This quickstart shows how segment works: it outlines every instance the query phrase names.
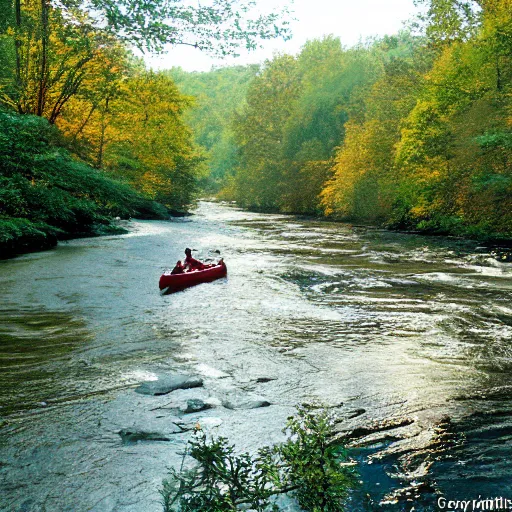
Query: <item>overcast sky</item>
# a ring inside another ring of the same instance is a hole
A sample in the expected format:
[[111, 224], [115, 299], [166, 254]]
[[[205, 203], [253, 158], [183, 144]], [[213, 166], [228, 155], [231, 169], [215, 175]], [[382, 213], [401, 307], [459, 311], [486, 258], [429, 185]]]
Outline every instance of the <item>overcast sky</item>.
[[[291, 7], [297, 20], [292, 23], [293, 38], [289, 41], [276, 40], [266, 41], [263, 49], [248, 53], [242, 51], [240, 57], [220, 59], [211, 57], [194, 48], [183, 46], [172, 48], [165, 56], [146, 56], [145, 60], [150, 67], [163, 69], [179, 66], [188, 71], [208, 71], [214, 66], [235, 65], [262, 62], [273, 55], [275, 51], [296, 54], [307, 40], [318, 38], [330, 34], [340, 37], [342, 45], [351, 46], [368, 37], [397, 33], [402, 27], [403, 22], [412, 18], [416, 11], [412, 0], [295, 0]], [[266, 12], [271, 11], [276, 4], [275, 0], [257, 0], [258, 8]]]

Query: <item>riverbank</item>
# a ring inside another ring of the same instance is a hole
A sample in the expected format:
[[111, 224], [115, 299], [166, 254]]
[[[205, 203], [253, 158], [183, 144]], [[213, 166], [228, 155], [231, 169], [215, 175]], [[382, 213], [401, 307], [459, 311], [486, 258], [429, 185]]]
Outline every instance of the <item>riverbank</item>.
[[[461, 223], [454, 222], [449, 229], [448, 224], [436, 226], [435, 223], [425, 224], [419, 226], [409, 223], [390, 222], [383, 220], [379, 222], [367, 222], [363, 219], [351, 217], [341, 217], [333, 215], [311, 214], [306, 214], [298, 212], [283, 212], [278, 209], [252, 208], [244, 208], [248, 211], [256, 213], [276, 215], [286, 215], [299, 220], [346, 224], [365, 229], [381, 229], [406, 235], [418, 235], [428, 237], [436, 237], [472, 242], [477, 242], [492, 252], [499, 261], [512, 261], [512, 233], [510, 236], [497, 233], [486, 232], [482, 229], [477, 229], [469, 227], [465, 228]], [[227, 205], [233, 207], [237, 206], [236, 201], [219, 200], [215, 197], [209, 197], [208, 201]]]
[[[123, 226], [125, 218], [121, 224], [118, 219], [105, 219], [104, 223], [90, 226], [88, 231], [69, 233], [43, 223], [32, 223], [26, 219], [0, 218], [0, 259], [7, 259], [28, 253], [47, 250], [55, 247], [61, 241], [90, 237], [120, 235], [130, 232]], [[488, 249], [490, 253], [497, 261], [506, 262], [512, 262], [512, 238], [486, 237], [473, 237], [426, 230], [410, 230], [367, 224], [359, 224], [353, 221], [320, 216], [287, 213], [283, 214], [301, 221], [335, 222], [341, 224], [351, 224], [354, 228], [371, 229], [382, 229], [406, 235], [418, 235], [426, 237], [436, 236], [435, 237], [471, 242], [479, 242], [483, 249]], [[172, 211], [167, 216], [161, 215], [146, 218], [146, 220], [157, 220], [165, 217], [174, 218], [185, 218], [194, 214], [190, 212]], [[279, 212], [269, 212], [254, 210], [247, 210], [255, 213], [274, 214]]]
[[60, 133], [43, 118], [0, 111], [0, 160], [2, 164], [0, 172], [0, 258], [7, 258], [20, 254], [54, 247], [58, 241], [78, 237], [112, 234], [124, 232], [115, 223], [114, 218], [127, 219], [133, 217], [152, 219], [163, 219], [168, 217], [168, 209], [137, 192], [127, 184], [113, 179], [101, 171], [75, 158], [63, 147]]
[[121, 227], [114, 219], [106, 219], [104, 224], [98, 224], [89, 226], [87, 231], [81, 231], [70, 233], [51, 225], [41, 222], [32, 222], [25, 218], [0, 217], [0, 259], [6, 259], [32, 252], [47, 250], [55, 247], [59, 241], [68, 240], [77, 238], [125, 234], [129, 232], [126, 229]]

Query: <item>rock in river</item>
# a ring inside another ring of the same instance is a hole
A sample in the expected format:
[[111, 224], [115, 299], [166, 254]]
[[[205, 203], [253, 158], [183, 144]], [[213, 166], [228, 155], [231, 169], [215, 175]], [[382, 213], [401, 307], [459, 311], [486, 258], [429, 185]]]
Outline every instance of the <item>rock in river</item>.
[[186, 389], [200, 387], [203, 385], [203, 380], [198, 377], [187, 375], [158, 375], [158, 379], [150, 381], [144, 382], [138, 386], [135, 390], [137, 393], [156, 396], [159, 395], [164, 395], [178, 389]]
[[123, 429], [118, 432], [122, 440], [123, 444], [131, 445], [139, 442], [158, 441], [162, 441], [167, 442], [171, 440], [169, 434], [165, 434], [156, 432], [148, 432], [129, 429]]
[[240, 409], [254, 409], [259, 408], [268, 407], [272, 405], [269, 401], [262, 399], [245, 399], [247, 400], [235, 401], [224, 401], [223, 404], [224, 407], [231, 410]]
[[184, 410], [184, 414], [199, 412], [209, 409], [213, 406], [199, 399], [188, 399], [187, 402], [186, 408]]
[[256, 379], [256, 383], [267, 383], [271, 381], [277, 380], [277, 378], [273, 377], [259, 377]]

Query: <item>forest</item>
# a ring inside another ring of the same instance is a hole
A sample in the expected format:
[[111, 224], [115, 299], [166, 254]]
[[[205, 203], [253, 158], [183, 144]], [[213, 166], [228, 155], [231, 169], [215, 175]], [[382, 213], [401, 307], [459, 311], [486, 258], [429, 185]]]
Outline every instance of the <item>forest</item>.
[[149, 70], [139, 55], [182, 44], [216, 55], [230, 55], [240, 47], [255, 48], [262, 40], [288, 36], [286, 12], [251, 15], [251, 2], [243, 0], [235, 5], [229, 0], [211, 6], [173, 5], [163, 0], [142, 3], [135, 0], [83, 2], [53, 2], [49, 0], [0, 0], [0, 43], [0, 255], [7, 257], [21, 252], [53, 246], [59, 239], [120, 231], [113, 218], [168, 218], [169, 214], [184, 214], [189, 209], [207, 172], [204, 151], [195, 141], [183, 117], [194, 101], [194, 97], [183, 95], [167, 72]]
[[259, 67], [222, 68], [206, 73], [187, 73], [177, 68], [170, 72], [182, 91], [197, 98], [199, 105], [187, 114], [187, 121], [195, 133], [196, 143], [205, 149], [211, 174], [206, 186], [223, 198], [236, 201], [240, 206], [258, 210], [305, 214], [375, 224], [397, 229], [498, 240], [512, 237], [512, 2], [508, 0], [484, 0], [469, 2], [432, 0], [422, 2], [423, 14], [402, 33], [368, 41], [345, 49], [338, 38], [330, 36], [308, 42], [297, 56], [281, 54]]
[[252, 49], [261, 38], [289, 37], [286, 18], [277, 12], [240, 24], [241, 16], [227, 0], [216, 9], [200, 8], [174, 9], [162, 0], [144, 4], [131, 0], [114, 4], [100, 1], [92, 7], [87, 4], [1, 0], [0, 32], [0, 247], [3, 255], [50, 246], [62, 238], [118, 231], [113, 217], [165, 218], [169, 213], [185, 213], [200, 194], [213, 194], [249, 209], [311, 215], [373, 224], [396, 229], [498, 240], [512, 238], [512, 0], [418, 0], [422, 14], [401, 33], [369, 40], [347, 49], [334, 35], [306, 42], [298, 55], [278, 54], [261, 65], [215, 68], [208, 72], [187, 72], [179, 68], [156, 71], [148, 69], [135, 50], [159, 51], [167, 44], [188, 44], [218, 55], [232, 55], [240, 45]]

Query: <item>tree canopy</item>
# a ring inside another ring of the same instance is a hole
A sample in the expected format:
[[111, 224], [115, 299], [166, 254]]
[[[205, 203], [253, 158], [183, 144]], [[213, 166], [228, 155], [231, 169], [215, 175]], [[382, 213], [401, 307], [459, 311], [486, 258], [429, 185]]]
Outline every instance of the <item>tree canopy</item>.
[[150, 2], [138, 0], [121, 0], [114, 2], [106, 0], [65, 0], [59, 5], [69, 11], [78, 9], [82, 12], [88, 12], [96, 27], [110, 30], [118, 37], [134, 44], [141, 49], [161, 51], [167, 45], [186, 44], [217, 55], [226, 55], [235, 53], [238, 48], [254, 49], [263, 40], [278, 37], [290, 38], [291, 34], [289, 29], [290, 13], [286, 7], [266, 13], [261, 13], [253, 0], [206, 0], [200, 3], [180, 0], [154, 0]]
[[[15, 146], [26, 156], [17, 174], [3, 166], [0, 170], [0, 181], [10, 192], [1, 196], [0, 213], [0, 241], [6, 239], [14, 251], [18, 242], [33, 235], [40, 242], [49, 233], [65, 236], [83, 228], [84, 232], [95, 232], [94, 225], [106, 221], [109, 209], [103, 204], [109, 201], [86, 191], [87, 201], [81, 197], [87, 187], [79, 175], [99, 181], [104, 176], [103, 190], [111, 194], [112, 212], [120, 211], [123, 217], [143, 212], [132, 204], [158, 201], [171, 211], [183, 212], [193, 203], [200, 179], [204, 174], [204, 161], [208, 155], [194, 143], [192, 132], [185, 124], [184, 117], [192, 102], [190, 98], [181, 93], [169, 73], [148, 71], [132, 50], [161, 51], [182, 43], [218, 55], [234, 54], [238, 48], [253, 49], [265, 39], [290, 36], [286, 9], [261, 14], [250, 0], [216, 0], [199, 3], [176, 0], [156, 0], [149, 2], [137, 0], [0, 0], [0, 109], [9, 113], [11, 123], [1, 135], [6, 139], [6, 153], [11, 159], [10, 148]], [[29, 164], [36, 150], [12, 127], [17, 125], [24, 128], [35, 125], [30, 115], [41, 119], [33, 136], [46, 140], [46, 133], [53, 133], [51, 139], [41, 151], [49, 160], [53, 150], [61, 155], [51, 167], [69, 166], [76, 190], [60, 192], [53, 173], [34, 173]], [[52, 214], [59, 204], [68, 217], [82, 220], [69, 221], [63, 229], [59, 217]], [[158, 217], [163, 211], [155, 206], [148, 207]], [[26, 117], [14, 121], [14, 113]], [[45, 122], [55, 127], [48, 132]], [[33, 200], [36, 188], [40, 199]]]
[[[247, 86], [245, 99], [231, 109], [230, 122], [216, 123], [216, 102], [211, 100], [209, 133], [231, 133], [231, 170], [223, 173], [221, 196], [247, 207], [264, 210], [327, 215], [337, 218], [379, 223], [396, 228], [492, 238], [512, 237], [512, 216], [512, 123], [512, 0], [418, 0], [425, 8], [418, 21], [421, 33], [403, 32], [346, 48], [333, 36], [308, 42], [297, 56], [277, 55], [266, 63]], [[208, 152], [215, 153], [221, 146], [218, 137], [208, 141]], [[203, 135], [204, 118], [198, 109], [195, 125]], [[206, 141], [199, 136], [195, 139], [203, 146]]]

